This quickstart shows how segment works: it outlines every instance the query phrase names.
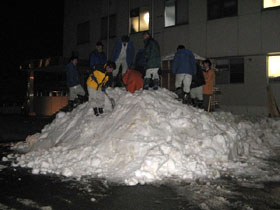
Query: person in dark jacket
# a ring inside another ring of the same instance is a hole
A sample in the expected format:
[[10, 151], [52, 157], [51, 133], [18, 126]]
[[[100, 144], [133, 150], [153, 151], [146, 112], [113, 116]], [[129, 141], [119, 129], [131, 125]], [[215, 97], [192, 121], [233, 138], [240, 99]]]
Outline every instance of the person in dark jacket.
[[114, 47], [112, 54], [112, 61], [116, 63], [116, 69], [113, 73], [114, 80], [116, 83], [116, 78], [119, 72], [120, 65], [122, 68], [122, 76], [125, 74], [128, 68], [131, 68], [132, 62], [133, 64], [134, 54], [135, 52], [133, 42], [130, 41], [128, 36], [124, 35], [125, 36], [122, 36], [120, 40], [117, 41]]
[[[176, 76], [175, 84], [176, 92], [178, 95], [178, 97], [183, 99], [183, 103], [186, 104], [189, 102], [190, 96], [189, 98], [190, 92], [190, 87], [192, 79], [192, 77], [196, 72], [196, 67], [195, 58], [191, 51], [187, 49], [186, 50], [184, 45], [180, 45], [177, 47], [177, 51], [174, 57], [174, 59], [172, 65], [172, 72], [177, 75]], [[183, 94], [180, 94], [180, 89], [182, 93], [182, 83], [183, 85]]]
[[192, 104], [194, 107], [203, 108], [203, 85], [205, 85], [205, 81], [202, 68], [201, 67], [199, 63], [197, 62], [196, 64], [197, 70], [195, 75], [193, 75], [191, 85], [191, 89], [190, 94], [192, 102]]
[[69, 98], [68, 111], [70, 111], [81, 103], [83, 102], [83, 97], [85, 96], [85, 92], [80, 83], [80, 79], [78, 70], [77, 69], [78, 58], [74, 56], [72, 56], [69, 63], [68, 63], [66, 67], [67, 85], [69, 89]]
[[87, 82], [87, 87], [89, 95], [89, 102], [93, 108], [94, 113], [97, 117], [98, 116], [104, 112], [105, 100], [105, 93], [104, 93], [106, 86], [107, 81], [108, 83], [109, 77], [109, 76], [113, 71], [116, 67], [115, 63], [111, 61], [108, 61], [103, 67], [99, 66], [97, 66], [89, 76]]
[[90, 59], [89, 57], [90, 64], [90, 68], [93, 69], [95, 68], [95, 65], [98, 65], [103, 67], [106, 63], [107, 62], [107, 58], [104, 52], [103, 51], [103, 43], [99, 41], [96, 44], [96, 49], [90, 53]]
[[154, 83], [153, 89], [156, 90], [158, 89], [159, 81], [159, 76], [158, 72], [161, 65], [160, 48], [158, 42], [152, 38], [149, 32], [145, 31], [144, 33], [143, 31], [144, 45], [145, 67], [144, 68], [146, 72], [145, 74], [144, 81], [144, 89], [148, 89], [150, 85], [151, 79], [153, 80], [153, 85]]

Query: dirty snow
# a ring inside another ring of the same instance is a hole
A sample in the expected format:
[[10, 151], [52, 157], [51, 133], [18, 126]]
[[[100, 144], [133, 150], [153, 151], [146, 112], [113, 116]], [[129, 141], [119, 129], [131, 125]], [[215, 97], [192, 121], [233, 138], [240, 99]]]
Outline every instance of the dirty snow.
[[13, 165], [32, 168], [32, 173], [37, 174], [54, 173], [79, 178], [85, 175], [105, 178], [111, 181], [124, 183], [130, 185], [149, 183], [168, 179], [189, 180], [200, 178], [206, 178], [215, 179], [224, 174], [235, 176], [243, 175], [256, 176], [268, 179], [280, 179], [277, 171], [270, 170], [264, 160], [274, 155], [274, 148], [280, 146], [280, 121], [266, 118], [259, 118], [255, 121], [242, 118], [224, 112], [210, 113], [185, 105], [175, 99], [175, 94], [165, 89], [161, 89], [157, 91], [140, 91], [133, 94], [117, 88], [113, 89], [108, 88], [108, 94], [115, 99], [117, 105], [114, 110], [110, 110], [110, 102], [106, 99], [105, 115], [96, 117], [89, 103], [85, 103], [79, 106], [70, 113], [59, 112], [52, 123], [45, 126], [41, 132], [27, 137], [26, 142], [21, 142], [14, 146], [14, 149], [26, 154], [17, 155]]

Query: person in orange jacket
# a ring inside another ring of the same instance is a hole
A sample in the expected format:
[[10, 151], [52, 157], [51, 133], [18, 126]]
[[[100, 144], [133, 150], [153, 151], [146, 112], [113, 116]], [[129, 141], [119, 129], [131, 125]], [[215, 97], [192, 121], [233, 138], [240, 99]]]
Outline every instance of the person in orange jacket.
[[210, 97], [211, 96], [213, 95], [213, 90], [215, 83], [215, 73], [213, 69], [211, 67], [211, 61], [207, 59], [203, 61], [203, 65], [204, 69], [203, 68], [203, 73], [205, 80], [206, 85], [203, 85], [203, 98], [204, 110], [207, 111], [208, 111], [208, 109]]
[[143, 80], [142, 75], [139, 71], [131, 69], [128, 69], [126, 73], [124, 74], [123, 79], [123, 83], [125, 84], [126, 88], [126, 90], [132, 93], [133, 93], [137, 90], [140, 90], [143, 86]]

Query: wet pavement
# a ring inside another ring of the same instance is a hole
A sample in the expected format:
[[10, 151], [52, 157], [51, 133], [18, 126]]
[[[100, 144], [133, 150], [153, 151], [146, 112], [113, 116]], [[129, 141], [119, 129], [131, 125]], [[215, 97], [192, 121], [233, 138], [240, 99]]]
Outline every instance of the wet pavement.
[[[215, 180], [198, 180], [188, 183], [180, 183], [170, 180], [164, 183], [151, 185], [124, 186], [113, 183], [109, 183], [105, 180], [97, 179], [90, 177], [84, 177], [80, 180], [65, 177], [51, 174], [43, 175], [33, 175], [30, 169], [10, 167], [10, 162], [3, 162], [1, 158], [11, 153], [9, 147], [12, 142], [20, 140], [24, 140], [26, 136], [40, 131], [46, 123], [52, 122], [50, 118], [37, 118], [17, 116], [0, 116], [0, 209], [29, 209], [58, 210], [71, 209], [75, 210], [80, 209], [85, 210], [89, 209], [104, 210], [157, 210], [212, 209], [219, 210], [234, 209], [238, 210], [267, 209], [280, 209], [280, 182], [265, 182], [257, 181], [249, 177], [225, 177]], [[278, 167], [280, 158], [276, 157], [269, 161], [272, 167]]]

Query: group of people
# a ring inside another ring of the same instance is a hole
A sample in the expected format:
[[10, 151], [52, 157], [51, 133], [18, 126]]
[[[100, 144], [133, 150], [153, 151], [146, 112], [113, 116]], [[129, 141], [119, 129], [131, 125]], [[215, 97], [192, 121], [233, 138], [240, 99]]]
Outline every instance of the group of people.
[[[115, 87], [118, 85], [125, 86], [128, 91], [132, 93], [142, 88], [147, 90], [151, 87], [156, 91], [159, 86], [159, 72], [161, 64], [160, 48], [158, 42], [154, 40], [149, 32], [143, 32], [144, 45], [144, 49], [137, 52], [135, 65], [133, 62], [135, 51], [134, 47], [128, 36], [123, 36], [116, 43], [113, 49], [111, 60], [108, 60], [103, 50], [103, 44], [99, 40], [96, 44], [96, 49], [91, 53], [89, 58], [90, 72], [87, 82], [88, 99], [92, 106], [95, 116], [103, 114], [105, 101], [105, 90], [110, 80], [110, 86]], [[172, 71], [176, 76], [175, 89], [179, 100], [182, 100], [184, 104], [192, 104], [200, 108], [205, 108], [209, 102], [210, 95], [213, 94], [213, 90], [215, 74], [211, 67], [211, 62], [208, 60], [203, 61], [203, 70], [195, 60], [194, 56], [191, 51], [186, 49], [183, 45], [179, 45], [172, 64]], [[69, 111], [84, 102], [86, 93], [81, 85], [78, 71], [77, 69], [78, 57], [72, 56], [66, 68], [67, 82], [69, 89], [69, 102], [66, 108]]]

